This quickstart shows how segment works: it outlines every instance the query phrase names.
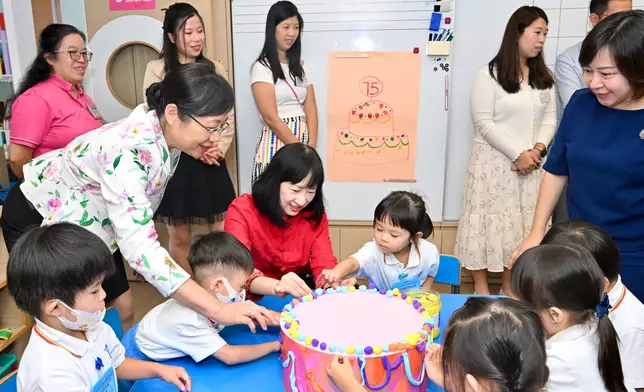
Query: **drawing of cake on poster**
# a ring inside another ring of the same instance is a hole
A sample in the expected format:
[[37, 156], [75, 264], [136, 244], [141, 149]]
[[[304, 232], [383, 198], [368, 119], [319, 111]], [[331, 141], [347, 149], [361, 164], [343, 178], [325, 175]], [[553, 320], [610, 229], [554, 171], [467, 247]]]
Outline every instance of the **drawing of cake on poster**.
[[382, 92], [382, 83], [374, 77], [363, 79], [360, 84], [362, 93], [370, 99], [356, 105], [350, 109], [348, 117], [348, 128], [342, 128], [337, 132], [333, 158], [338, 161], [366, 165], [374, 165], [409, 160], [409, 139], [405, 131], [395, 130], [395, 110], [385, 102], [374, 98]]

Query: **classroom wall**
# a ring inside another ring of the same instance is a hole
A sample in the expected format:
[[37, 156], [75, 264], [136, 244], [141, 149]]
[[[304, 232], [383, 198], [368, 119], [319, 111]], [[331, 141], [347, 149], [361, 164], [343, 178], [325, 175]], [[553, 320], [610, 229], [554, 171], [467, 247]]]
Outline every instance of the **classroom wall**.
[[34, 32], [34, 25], [31, 2], [24, 0], [2, 0], [8, 39], [8, 43], [11, 60], [14, 90], [18, 88], [19, 82], [23, 74], [35, 56], [36, 52], [36, 42]]

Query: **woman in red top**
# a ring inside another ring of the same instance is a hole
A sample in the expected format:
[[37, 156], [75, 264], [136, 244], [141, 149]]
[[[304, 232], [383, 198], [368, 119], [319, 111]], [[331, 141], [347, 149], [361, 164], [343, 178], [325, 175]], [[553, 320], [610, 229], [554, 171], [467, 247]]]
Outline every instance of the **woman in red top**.
[[[333, 253], [328, 228], [328, 221], [324, 206], [322, 190], [324, 175], [322, 163], [315, 149], [301, 143], [294, 143], [285, 146], [277, 152], [265, 171], [258, 177], [252, 187], [252, 195], [244, 194], [234, 200], [230, 206], [225, 221], [224, 228], [250, 249], [257, 271], [249, 280], [247, 292], [262, 293], [268, 291], [263, 286], [272, 281], [281, 292], [296, 295], [302, 295], [310, 292], [310, 288], [323, 288], [327, 283], [321, 271], [331, 269], [338, 263]], [[258, 276], [263, 275], [272, 279], [253, 280]]]

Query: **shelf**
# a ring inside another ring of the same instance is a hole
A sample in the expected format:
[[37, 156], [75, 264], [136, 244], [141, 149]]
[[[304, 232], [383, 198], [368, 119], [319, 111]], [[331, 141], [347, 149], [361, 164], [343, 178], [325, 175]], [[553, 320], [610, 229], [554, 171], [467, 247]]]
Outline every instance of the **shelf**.
[[1, 352], [14, 342], [29, 330], [26, 325], [22, 325], [14, 330], [9, 340], [0, 344], [0, 352]]
[[4, 82], [7, 83], [11, 83], [13, 80], [12, 75], [0, 75], [0, 83]]

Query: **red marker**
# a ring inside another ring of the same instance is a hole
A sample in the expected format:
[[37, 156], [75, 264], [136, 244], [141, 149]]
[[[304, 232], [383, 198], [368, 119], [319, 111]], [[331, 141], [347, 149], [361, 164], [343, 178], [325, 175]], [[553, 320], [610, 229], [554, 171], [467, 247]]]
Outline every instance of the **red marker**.
[[419, 52], [419, 48], [417, 47], [416, 47], [413, 49], [413, 53], [416, 54], [420, 53]]

